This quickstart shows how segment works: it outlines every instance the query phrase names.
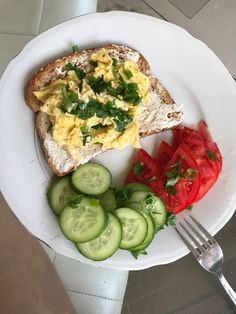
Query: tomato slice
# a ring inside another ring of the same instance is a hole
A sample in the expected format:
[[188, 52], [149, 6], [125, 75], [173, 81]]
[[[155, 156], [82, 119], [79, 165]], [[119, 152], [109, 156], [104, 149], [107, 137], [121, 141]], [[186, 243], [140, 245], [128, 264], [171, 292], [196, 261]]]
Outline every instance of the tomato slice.
[[157, 180], [148, 184], [156, 193], [160, 197], [165, 201], [166, 206], [167, 210], [175, 214], [179, 213], [188, 207], [192, 204], [199, 190], [201, 181], [200, 176], [198, 165], [192, 156], [188, 148], [185, 144], [180, 144], [172, 157], [166, 166], [163, 174], [160, 180]]
[[206, 194], [216, 181], [218, 177], [222, 167], [222, 157], [219, 150], [217, 144], [213, 141], [208, 129], [207, 122], [201, 121], [198, 126], [198, 130], [194, 130], [186, 127], [182, 127], [178, 128], [173, 132], [174, 138], [174, 145], [182, 143], [186, 144], [190, 150], [192, 155], [196, 161], [198, 165], [201, 176], [201, 185], [198, 193], [195, 198], [194, 203], [195, 203], [205, 196]]
[[145, 183], [149, 181], [151, 179], [155, 178], [160, 175], [159, 174], [159, 170], [158, 166], [156, 162], [145, 150], [141, 149], [140, 148], [137, 152], [136, 156], [134, 158], [133, 164], [126, 178], [125, 182], [128, 183], [136, 182]]
[[172, 157], [175, 151], [167, 142], [163, 141], [162, 141], [159, 147], [159, 149], [156, 158], [155, 158], [157, 162], [160, 169], [160, 170], [164, 168]]

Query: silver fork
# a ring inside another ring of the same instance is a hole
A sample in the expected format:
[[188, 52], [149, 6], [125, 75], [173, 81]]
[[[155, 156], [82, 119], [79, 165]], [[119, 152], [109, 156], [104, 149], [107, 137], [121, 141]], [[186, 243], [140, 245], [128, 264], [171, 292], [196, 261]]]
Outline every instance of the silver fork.
[[216, 241], [202, 225], [193, 217], [189, 214], [185, 213], [177, 223], [175, 227], [177, 232], [183, 241], [189, 249], [193, 254], [199, 263], [205, 270], [214, 274], [217, 276], [226, 292], [236, 307], [236, 294], [223, 275], [222, 271], [223, 259], [223, 253], [220, 246]]

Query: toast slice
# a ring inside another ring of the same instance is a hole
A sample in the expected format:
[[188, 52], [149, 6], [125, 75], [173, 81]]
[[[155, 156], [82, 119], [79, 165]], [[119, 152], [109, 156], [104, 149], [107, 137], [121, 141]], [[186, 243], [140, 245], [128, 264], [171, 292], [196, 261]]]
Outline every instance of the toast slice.
[[139, 131], [142, 137], [156, 133], [176, 127], [181, 123], [183, 116], [181, 105], [176, 104], [160, 81], [155, 77], [150, 74], [150, 67], [143, 55], [131, 48], [124, 46], [111, 44], [107, 46], [90, 49], [85, 50], [71, 54], [46, 65], [36, 72], [26, 86], [25, 95], [27, 105], [36, 113], [36, 125], [45, 155], [49, 165], [54, 173], [58, 176], [63, 176], [71, 172], [81, 165], [87, 162], [99, 154], [109, 150], [97, 145], [87, 145], [81, 148], [79, 159], [72, 158], [71, 154], [67, 150], [65, 146], [57, 144], [49, 130], [52, 122], [48, 114], [40, 110], [42, 104], [33, 92], [41, 90], [59, 79], [63, 79], [66, 75], [66, 65], [72, 64], [86, 73], [90, 69], [89, 60], [90, 56], [104, 47], [111, 58], [116, 58], [120, 63], [125, 60], [129, 60], [136, 64], [139, 70], [149, 78], [149, 85], [148, 89], [149, 97], [145, 102], [143, 99], [140, 105], [142, 109], [139, 118]]

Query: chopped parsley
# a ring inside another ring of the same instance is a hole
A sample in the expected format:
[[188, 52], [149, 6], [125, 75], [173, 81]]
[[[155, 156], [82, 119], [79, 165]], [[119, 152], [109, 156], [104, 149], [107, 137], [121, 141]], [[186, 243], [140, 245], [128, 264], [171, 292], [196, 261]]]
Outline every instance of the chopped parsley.
[[[62, 108], [63, 112], [68, 112], [77, 116], [82, 120], [86, 120], [94, 116], [101, 118], [111, 117], [116, 125], [115, 130], [119, 132], [124, 131], [127, 126], [132, 122], [132, 118], [127, 111], [117, 107], [114, 101], [108, 101], [104, 104], [96, 100], [97, 99], [90, 98], [88, 102], [86, 103], [79, 101], [76, 103], [72, 103], [70, 99], [71, 94], [67, 92], [64, 86], [63, 89], [64, 102]], [[100, 124], [92, 128], [96, 129], [102, 128]], [[88, 135], [86, 141], [88, 142], [89, 138]]]
[[189, 205], [191, 206], [187, 207], [187, 210], [191, 211], [193, 209], [193, 205]]
[[211, 161], [215, 161], [215, 160], [219, 161], [219, 159], [217, 155], [215, 155], [217, 154], [210, 150], [207, 150], [207, 154]]
[[132, 78], [133, 76], [132, 72], [128, 69], [124, 69], [124, 71], [123, 71], [125, 75], [128, 79]]
[[166, 183], [165, 185], [165, 189], [168, 190], [169, 195], [173, 196], [176, 195], [177, 192], [175, 186], [180, 179], [184, 178], [193, 180], [197, 177], [198, 173], [198, 171], [197, 169], [187, 168], [186, 172], [184, 174], [181, 169], [182, 163], [184, 158], [182, 156], [179, 161], [175, 164], [171, 166], [172, 170], [166, 173], [167, 178], [168, 178]]
[[129, 201], [130, 198], [132, 193], [132, 189], [130, 188], [121, 188], [115, 187], [114, 189], [113, 187], [113, 192], [114, 192], [117, 203], [117, 208], [121, 207], [122, 206]]
[[68, 63], [65, 68], [67, 71], [72, 70], [74, 70], [79, 80], [83, 80], [83, 79], [86, 75], [86, 74], [83, 70], [79, 68], [75, 65], [71, 64], [73, 63]]
[[171, 226], [175, 225], [176, 221], [176, 216], [172, 213], [168, 212], [167, 215], [166, 223], [164, 223], [168, 226], [171, 225]]
[[103, 78], [103, 76], [96, 77], [92, 76], [88, 76], [87, 78], [87, 82], [90, 86], [92, 90], [96, 93], [100, 93], [105, 91], [107, 88], [107, 87], [111, 85], [111, 82], [106, 82]]
[[89, 128], [86, 126], [81, 126], [80, 129], [83, 135], [83, 146], [87, 146], [85, 145], [90, 142], [92, 140], [92, 136], [90, 132], [89, 133]]
[[78, 204], [82, 201], [83, 195], [78, 195], [80, 196], [77, 196], [68, 202], [68, 205], [72, 207], [72, 208], [76, 208]]
[[135, 174], [136, 176], [137, 174], [137, 176], [142, 174], [144, 170], [144, 165], [142, 165], [142, 164], [138, 162], [133, 165], [133, 170]]
[[73, 107], [70, 97], [70, 93], [68, 91], [68, 85], [64, 85], [62, 88], [63, 103], [62, 106], [63, 111], [68, 112], [70, 112], [73, 108]]
[[79, 52], [80, 48], [79, 50], [79, 46], [80, 45], [76, 44], [72, 46], [72, 51], [73, 53], [78, 52]]

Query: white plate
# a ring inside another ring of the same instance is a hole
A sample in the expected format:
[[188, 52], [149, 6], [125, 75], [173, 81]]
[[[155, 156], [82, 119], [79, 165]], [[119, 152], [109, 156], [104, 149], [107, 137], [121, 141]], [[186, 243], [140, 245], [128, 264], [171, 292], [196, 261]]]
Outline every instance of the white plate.
[[[170, 92], [176, 101], [183, 104], [185, 116], [184, 124], [195, 124], [202, 118], [206, 120], [213, 136], [222, 151], [224, 162], [222, 173], [217, 183], [205, 198], [193, 208], [193, 213], [206, 228], [213, 234], [220, 230], [233, 215], [236, 202], [236, 143], [235, 139], [236, 129], [235, 117], [236, 113], [236, 86], [230, 75], [222, 63], [206, 45], [194, 38], [183, 29], [172, 24], [150, 17], [133, 13], [119, 12], [111, 12], [87, 15], [68, 21], [49, 30], [32, 40], [14, 60], [10, 63], [1, 79], [0, 94], [0, 186], [3, 194], [12, 210], [25, 227], [34, 235], [45, 242], [57, 252], [77, 260], [94, 265], [105, 266], [110, 268], [131, 270], [148, 268], [154, 265], [165, 264], [176, 260], [187, 254], [188, 250], [178, 237], [173, 228], [169, 227], [159, 233], [148, 250], [148, 255], [135, 260], [129, 252], [120, 250], [111, 258], [103, 262], [93, 262], [83, 257], [78, 253], [73, 244], [65, 239], [59, 228], [57, 219], [50, 210], [45, 196], [49, 178], [51, 174], [43, 157], [34, 128], [34, 115], [25, 104], [24, 97], [25, 84], [35, 70], [45, 63], [69, 52], [72, 44], [78, 43], [82, 49], [108, 43], [117, 43], [133, 47], [143, 53], [152, 66], [152, 70], [161, 80]], [[115, 184], [121, 182], [128, 167], [132, 153], [132, 149], [128, 148], [122, 151], [110, 151], [97, 159], [112, 170]], [[164, 135], [168, 137], [168, 133], [152, 136], [143, 140], [143, 147], [151, 153]]]

